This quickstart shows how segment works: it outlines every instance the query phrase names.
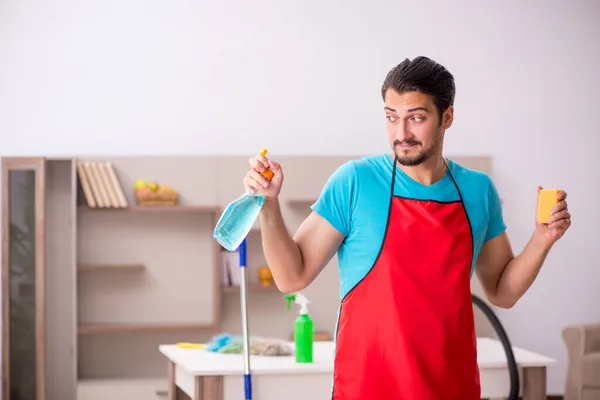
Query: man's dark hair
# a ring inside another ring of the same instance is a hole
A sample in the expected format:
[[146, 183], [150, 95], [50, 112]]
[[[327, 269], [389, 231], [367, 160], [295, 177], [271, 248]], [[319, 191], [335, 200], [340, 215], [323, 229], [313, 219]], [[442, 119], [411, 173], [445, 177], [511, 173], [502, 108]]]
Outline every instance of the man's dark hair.
[[411, 61], [407, 58], [389, 71], [382, 86], [382, 96], [384, 99], [388, 89], [393, 89], [399, 93], [417, 91], [432, 96], [441, 122], [443, 112], [454, 103], [455, 91], [455, 84], [453, 75], [442, 65], [424, 56], [420, 56]]

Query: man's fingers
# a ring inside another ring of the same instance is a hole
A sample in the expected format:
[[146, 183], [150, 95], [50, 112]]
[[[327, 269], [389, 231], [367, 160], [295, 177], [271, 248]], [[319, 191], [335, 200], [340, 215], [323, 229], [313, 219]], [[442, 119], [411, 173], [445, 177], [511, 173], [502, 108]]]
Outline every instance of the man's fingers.
[[558, 200], [565, 200], [567, 197], [567, 193], [564, 191], [560, 190], [557, 195]]
[[269, 164], [269, 159], [268, 161], [266, 157], [259, 155], [255, 157], [261, 165], [262, 163], [263, 168], [268, 168]]
[[248, 161], [251, 168], [260, 171], [258, 172], [262, 172], [263, 170], [262, 162], [261, 164], [259, 161], [255, 158], [257, 157], [250, 157]]
[[571, 220], [569, 219], [562, 219], [549, 225], [549, 228], [556, 229], [567, 230], [571, 224]]
[[550, 213], [552, 215], [561, 211], [567, 209], [567, 204], [565, 200], [558, 202], [552, 209]]
[[571, 215], [567, 210], [563, 210], [558, 212], [551, 217], [548, 222], [548, 226], [552, 225], [558, 222], [565, 222], [570, 223]]
[[261, 156], [256, 156], [258, 157], [252, 157], [249, 159], [249, 163], [251, 167], [252, 168], [259, 172], [264, 172], [264, 171], [269, 165], [268, 160], [265, 158]]
[[278, 162], [271, 160], [269, 160], [269, 167], [273, 170], [275, 171], [280, 169], [280, 164]]
[[243, 181], [244, 185], [245, 188], [250, 189], [251, 192], [254, 193], [263, 189], [262, 185], [250, 176], [246, 176]]
[[263, 176], [258, 172], [255, 170], [250, 170], [247, 175], [248, 177], [259, 185], [258, 188], [263, 187], [265, 188], [269, 186], [269, 181]]

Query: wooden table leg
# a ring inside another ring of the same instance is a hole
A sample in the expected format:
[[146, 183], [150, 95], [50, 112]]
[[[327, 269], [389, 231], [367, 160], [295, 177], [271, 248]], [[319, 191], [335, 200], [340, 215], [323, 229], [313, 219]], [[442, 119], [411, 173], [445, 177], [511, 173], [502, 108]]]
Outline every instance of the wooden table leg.
[[223, 400], [223, 376], [197, 376], [196, 379], [196, 391], [195, 396], [197, 400]]
[[177, 400], [177, 387], [175, 383], [175, 364], [169, 360], [168, 365], [168, 400]]
[[[173, 362], [169, 362], [168, 367], [168, 400], [191, 400], [191, 398], [178, 387], [176, 386], [175, 379], [175, 365]], [[202, 400], [202, 397], [199, 397], [198, 400]]]
[[[194, 400], [223, 400], [223, 376], [197, 376], [195, 379], [195, 387]], [[168, 400], [190, 400], [190, 397], [177, 387], [175, 381], [175, 365], [173, 362], [169, 362], [168, 367]]]
[[547, 386], [546, 380], [547, 378], [547, 371], [546, 367], [523, 368], [523, 400], [546, 400], [547, 396], [546, 390]]
[[196, 376], [195, 379], [195, 391], [194, 396], [195, 396], [194, 400], [205, 400], [204, 391], [204, 378], [201, 376]]

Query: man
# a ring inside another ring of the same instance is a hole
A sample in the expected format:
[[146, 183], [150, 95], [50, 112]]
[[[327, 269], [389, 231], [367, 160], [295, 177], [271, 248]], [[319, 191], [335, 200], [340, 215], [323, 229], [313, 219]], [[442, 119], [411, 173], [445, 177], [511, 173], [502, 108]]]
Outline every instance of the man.
[[[339, 167], [327, 182], [311, 213], [292, 238], [286, 230], [277, 199], [284, 179], [281, 166], [260, 156], [250, 159], [251, 168], [244, 180], [246, 187], [253, 189], [267, 187], [267, 198], [260, 215], [264, 253], [278, 288], [284, 292], [300, 291], [311, 283], [334, 254], [338, 253], [342, 298], [336, 329], [336, 347], [332, 398], [342, 400], [441, 400], [473, 400], [481, 398], [470, 284], [471, 272], [476, 271], [490, 303], [503, 308], [511, 308], [532, 284], [552, 246], [571, 225], [565, 193], [561, 192], [548, 224], [537, 224], [530, 240], [521, 254], [514, 256], [505, 228], [499, 196], [488, 175], [466, 168], [442, 156], [444, 138], [453, 121], [455, 88], [453, 76], [441, 65], [425, 57], [419, 57], [411, 61], [407, 59], [391, 70], [384, 81], [382, 92], [388, 137], [393, 152], [350, 161]], [[259, 173], [268, 166], [275, 175], [269, 184]]]

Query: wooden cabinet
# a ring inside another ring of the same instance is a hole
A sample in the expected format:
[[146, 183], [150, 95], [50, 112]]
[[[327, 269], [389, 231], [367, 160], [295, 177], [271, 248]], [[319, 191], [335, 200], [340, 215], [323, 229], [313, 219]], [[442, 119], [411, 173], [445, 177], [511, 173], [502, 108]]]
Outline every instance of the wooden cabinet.
[[35, 158], [17, 158], [3, 161], [2, 168], [2, 400], [44, 400], [46, 380], [45, 299], [45, 222], [44, 218], [45, 196], [45, 164], [43, 159]]

